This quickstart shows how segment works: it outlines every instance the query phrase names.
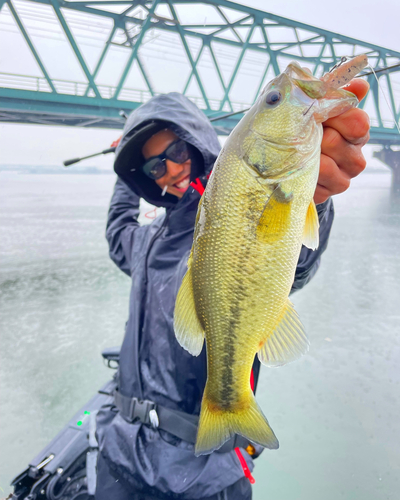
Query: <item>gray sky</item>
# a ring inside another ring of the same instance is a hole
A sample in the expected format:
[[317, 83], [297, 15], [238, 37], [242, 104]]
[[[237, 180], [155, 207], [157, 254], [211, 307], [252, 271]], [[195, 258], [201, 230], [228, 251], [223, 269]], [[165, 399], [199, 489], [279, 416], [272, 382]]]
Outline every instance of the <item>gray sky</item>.
[[399, 30], [400, 8], [400, 0], [341, 0], [329, 1], [303, 0], [290, 0], [286, 1], [276, 0], [245, 0], [243, 4], [250, 6], [321, 28], [352, 37], [364, 41], [376, 44], [393, 50], [400, 51], [400, 35]]
[[[324, 3], [313, 0], [289, 1], [284, 2], [277, 0], [262, 1], [258, 0], [245, 0], [244, 4], [279, 15], [400, 51], [399, 21], [400, 17], [400, 2], [396, 0], [382, 0], [378, 2], [370, 0], [356, 1], [340, 0]], [[89, 154], [107, 147], [119, 135], [119, 131], [100, 129], [87, 129], [67, 127], [52, 127], [37, 125], [0, 124], [0, 163], [27, 164], [60, 165], [64, 159]], [[8, 57], [4, 42], [14, 41], [12, 33], [2, 30], [0, 41], [4, 51], [0, 53], [0, 71], [24, 74], [33, 74], [34, 68], [27, 60], [26, 51], [23, 41], [14, 39], [19, 43], [14, 43], [12, 57]], [[47, 64], [60, 74], [59, 78], [74, 80], [78, 78], [76, 64], [69, 55], [60, 56], [64, 49], [57, 51], [48, 41], [42, 42], [37, 38], [37, 44], [44, 43], [41, 49]], [[88, 160], [85, 164], [112, 168], [112, 155], [94, 160]], [[114, 72], [110, 66], [103, 78], [109, 78]], [[171, 80], [169, 90], [175, 90], [173, 81]], [[16, 8], [24, 4], [15, 0]], [[113, 60], [117, 65], [117, 52]], [[3, 25], [0, 18], [0, 30]], [[159, 59], [156, 64], [161, 64]], [[240, 98], [240, 86], [238, 94]]]

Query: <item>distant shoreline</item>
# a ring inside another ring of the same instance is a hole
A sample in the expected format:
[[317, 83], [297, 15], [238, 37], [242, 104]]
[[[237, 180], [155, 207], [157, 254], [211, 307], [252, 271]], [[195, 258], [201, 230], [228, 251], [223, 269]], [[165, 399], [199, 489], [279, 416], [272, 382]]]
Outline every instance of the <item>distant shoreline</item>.
[[[94, 166], [78, 167], [72, 167], [66, 168], [62, 166], [45, 166], [35, 165], [31, 166], [27, 165], [8, 165], [10, 164], [2, 165], [0, 163], [0, 172], [7, 172], [21, 174], [28, 174], [35, 175], [39, 174], [64, 175], [116, 175], [112, 169], [99, 168]], [[375, 166], [367, 166], [367, 167], [364, 173], [385, 173], [385, 171], [389, 174], [391, 173], [389, 168], [385, 166]]]
[[21, 174], [33, 174], [31, 175], [39, 174], [68, 175], [104, 175], [112, 175], [115, 173], [110, 169], [102, 169], [92, 166], [69, 168], [67, 168], [60, 166], [20, 165], [0, 165], [0, 172], [7, 172]]

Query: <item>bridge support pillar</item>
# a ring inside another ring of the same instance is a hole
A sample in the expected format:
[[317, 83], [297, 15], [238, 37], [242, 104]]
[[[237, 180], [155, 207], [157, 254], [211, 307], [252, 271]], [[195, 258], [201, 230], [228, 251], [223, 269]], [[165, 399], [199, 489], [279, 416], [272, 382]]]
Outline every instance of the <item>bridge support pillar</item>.
[[400, 151], [395, 151], [389, 146], [385, 146], [379, 151], [374, 151], [373, 156], [377, 158], [384, 163], [387, 164], [392, 171], [392, 188], [400, 188]]

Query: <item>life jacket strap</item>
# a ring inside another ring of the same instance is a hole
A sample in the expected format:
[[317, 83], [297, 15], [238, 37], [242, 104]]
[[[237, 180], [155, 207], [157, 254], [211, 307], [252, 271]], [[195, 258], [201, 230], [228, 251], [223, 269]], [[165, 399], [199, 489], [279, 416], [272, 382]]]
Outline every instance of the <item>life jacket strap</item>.
[[[133, 398], [122, 395], [118, 390], [114, 390], [114, 402], [120, 413], [123, 418], [130, 423], [138, 422], [166, 431], [175, 436], [183, 440], [194, 444], [196, 440], [198, 421], [198, 416], [175, 410], [170, 409], [148, 400], [140, 400], [134, 397]], [[241, 447], [245, 449], [249, 444], [248, 440], [240, 436], [236, 435], [228, 441], [216, 452], [221, 453], [225, 453], [230, 451], [237, 447]]]

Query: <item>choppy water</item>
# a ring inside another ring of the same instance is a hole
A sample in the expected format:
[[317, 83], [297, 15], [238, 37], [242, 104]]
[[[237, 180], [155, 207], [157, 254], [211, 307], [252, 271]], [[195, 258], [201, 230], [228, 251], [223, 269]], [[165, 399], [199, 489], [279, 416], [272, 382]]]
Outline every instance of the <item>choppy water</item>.
[[[292, 365], [273, 370], [263, 369], [259, 385], [258, 399], [282, 444], [279, 451], [267, 451], [257, 460], [254, 500], [356, 500], [397, 499], [400, 488], [399, 360], [400, 356], [400, 203], [391, 194], [389, 172], [383, 171], [367, 172], [353, 183], [352, 191], [336, 198], [336, 218], [329, 247], [318, 275], [308, 287], [293, 297], [312, 344], [310, 354]], [[0, 384], [1, 417], [0, 454], [0, 497], [9, 492], [8, 483], [49, 440], [110, 375], [99, 357], [103, 347], [120, 344], [127, 313], [129, 281], [109, 260], [104, 235], [107, 207], [114, 181], [114, 176], [75, 175], [18, 175], [0, 173], [1, 325]]]

